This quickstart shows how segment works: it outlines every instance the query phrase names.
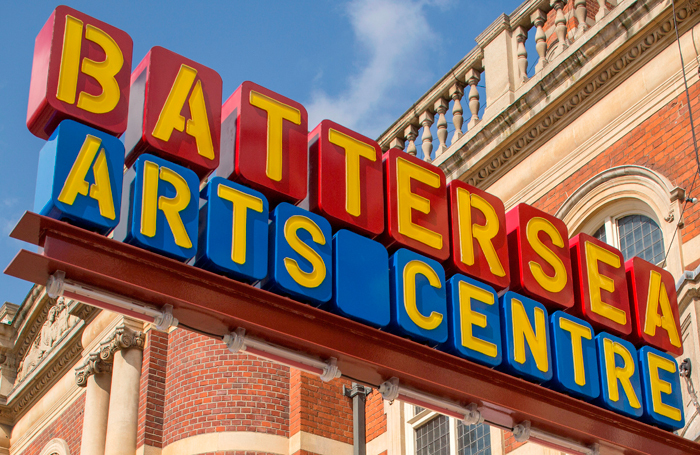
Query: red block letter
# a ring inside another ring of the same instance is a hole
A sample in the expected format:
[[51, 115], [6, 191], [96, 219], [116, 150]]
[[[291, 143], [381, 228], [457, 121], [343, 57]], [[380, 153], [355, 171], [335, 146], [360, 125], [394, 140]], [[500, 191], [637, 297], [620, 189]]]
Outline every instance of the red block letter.
[[561, 220], [526, 204], [520, 204], [509, 211], [506, 215], [512, 282], [512, 289], [525, 294], [541, 302], [551, 310], [571, 308], [574, 304], [573, 286], [567, 227]]
[[374, 237], [382, 233], [384, 229], [384, 198], [382, 188], [383, 180], [381, 151], [377, 142], [328, 120], [323, 120], [309, 135], [310, 166], [309, 209], [323, 216], [336, 228], [348, 228], [361, 234]]
[[632, 303], [634, 324], [634, 334], [640, 342], [650, 345], [676, 356], [683, 354], [677, 297], [674, 279], [669, 272], [638, 257], [634, 257], [626, 262], [625, 266]]
[[445, 175], [440, 169], [425, 162], [398, 149], [391, 149], [384, 154], [385, 180], [387, 195], [387, 229], [383, 239], [386, 246], [391, 249], [405, 247], [444, 262], [449, 256], [449, 233], [448, 212]]
[[222, 106], [222, 159], [217, 174], [238, 182], [262, 192], [273, 205], [282, 201], [297, 203], [305, 198], [307, 193], [307, 172], [308, 154], [307, 147], [308, 125], [307, 112], [301, 104], [251, 82], [244, 82]]
[[54, 11], [36, 38], [27, 116], [27, 125], [31, 133], [46, 140], [63, 119], [73, 119], [114, 135], [119, 135], [126, 130], [129, 98], [129, 76], [131, 69], [133, 43], [129, 35], [123, 31], [66, 6], [58, 6]]
[[609, 332], [623, 337], [632, 333], [632, 324], [623, 256], [620, 251], [587, 234], [579, 234], [570, 240], [570, 248], [575, 290], [576, 312], [588, 320], [596, 330]]
[[128, 167], [143, 153], [150, 153], [192, 169], [202, 179], [218, 167], [221, 120], [221, 107], [222, 79], [216, 71], [161, 47], [153, 47], [139, 64], [131, 77], [131, 109], [128, 128], [125, 135], [126, 163]]
[[450, 265], [460, 272], [491, 285], [500, 291], [510, 285], [509, 266], [504, 205], [500, 199], [486, 192], [457, 180], [453, 180], [448, 186], [452, 248], [452, 255], [450, 259]]

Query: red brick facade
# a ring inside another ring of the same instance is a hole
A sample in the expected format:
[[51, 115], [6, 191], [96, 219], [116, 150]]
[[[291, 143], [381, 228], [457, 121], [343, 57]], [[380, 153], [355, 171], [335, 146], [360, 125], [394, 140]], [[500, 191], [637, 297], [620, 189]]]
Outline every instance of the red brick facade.
[[201, 434], [225, 431], [241, 431], [266, 433], [289, 437], [289, 368], [261, 360], [255, 356], [230, 354], [222, 342], [183, 330], [176, 330], [170, 334], [168, 344], [168, 360], [165, 393], [165, 411], [164, 446], [179, 440]]
[[163, 448], [163, 424], [165, 404], [165, 388], [167, 361], [168, 335], [154, 330], [149, 332], [144, 349], [139, 404], [139, 419], [137, 439], [137, 446], [147, 445], [159, 448]]
[[366, 407], [366, 441], [369, 442], [382, 434], [387, 433], [387, 417], [384, 411], [384, 401], [381, 394], [376, 389], [371, 394], [367, 396]]
[[52, 423], [37, 437], [32, 442], [23, 453], [23, 455], [39, 455], [47, 444], [56, 437], [65, 440], [69, 447], [71, 453], [76, 455], [80, 453], [80, 448], [83, 424], [83, 420], [85, 401], [85, 392], [80, 397], [63, 412], [64, 413]]

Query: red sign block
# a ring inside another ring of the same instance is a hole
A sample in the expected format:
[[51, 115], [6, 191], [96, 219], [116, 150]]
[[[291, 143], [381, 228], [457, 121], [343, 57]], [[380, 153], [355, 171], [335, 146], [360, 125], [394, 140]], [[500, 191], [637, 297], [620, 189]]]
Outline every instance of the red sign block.
[[510, 276], [504, 204], [500, 199], [484, 191], [458, 180], [452, 180], [448, 186], [452, 251], [449, 267], [471, 277], [489, 284], [498, 290], [506, 289], [510, 283]]
[[512, 280], [512, 290], [522, 293], [543, 303], [549, 310], [566, 309], [574, 307], [574, 298], [568, 237], [568, 231], [564, 222], [546, 213], [526, 204], [520, 204], [506, 213], [506, 219]]
[[309, 135], [310, 171], [309, 202], [310, 210], [327, 218], [334, 228], [348, 228], [361, 234], [374, 237], [382, 233], [384, 229], [384, 209], [382, 159], [381, 150], [377, 142], [329, 120], [323, 120]]
[[634, 334], [640, 343], [647, 344], [669, 353], [677, 357], [683, 354], [683, 350], [679, 317], [679, 313], [675, 283], [671, 273], [640, 258], [634, 257], [625, 263], [630, 296], [632, 300], [632, 313], [634, 321]]
[[442, 262], [446, 261], [450, 255], [448, 209], [445, 175], [442, 170], [398, 149], [391, 149], [383, 155], [387, 211], [386, 231], [382, 239], [383, 243], [392, 250], [402, 247], [408, 248]]
[[191, 169], [202, 179], [219, 166], [220, 152], [222, 79], [216, 71], [157, 45], [152, 48], [136, 68], [131, 77], [131, 111], [129, 115], [129, 124], [125, 135], [126, 165], [130, 167], [142, 153], [150, 153]]
[[133, 43], [129, 35], [121, 30], [66, 6], [58, 6], [54, 11], [36, 37], [27, 116], [27, 126], [32, 133], [40, 138], [47, 139], [63, 119], [73, 119], [117, 136], [125, 131], [127, 124], [129, 93], [129, 75], [131, 71]]
[[218, 175], [243, 184], [262, 192], [273, 205], [282, 201], [297, 203], [304, 199], [307, 193], [308, 133], [308, 118], [306, 110], [301, 104], [247, 80], [238, 88], [224, 104], [222, 110], [222, 132], [221, 165], [217, 171]]
[[621, 336], [629, 335], [632, 331], [632, 322], [623, 257], [620, 251], [609, 245], [589, 235], [581, 233], [570, 239], [570, 249], [575, 291], [576, 312], [590, 322], [597, 331], [605, 331]]

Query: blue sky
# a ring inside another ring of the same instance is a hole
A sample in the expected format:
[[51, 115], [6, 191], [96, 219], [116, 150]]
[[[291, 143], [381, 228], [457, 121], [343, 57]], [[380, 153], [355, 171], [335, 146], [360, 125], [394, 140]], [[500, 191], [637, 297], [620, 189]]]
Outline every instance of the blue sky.
[[[160, 45], [216, 70], [222, 76], [224, 101], [245, 79], [253, 81], [303, 104], [308, 109], [310, 130], [322, 119], [328, 118], [370, 137], [376, 137], [467, 53], [475, 46], [474, 38], [503, 12], [511, 13], [522, 0], [492, 1], [458, 0], [328, 0], [187, 2], [179, 0], [164, 2], [140, 1], [99, 2], [93, 1], [66, 1], [70, 6], [126, 31], [134, 41], [134, 68], [152, 46]], [[23, 212], [32, 209], [39, 151], [44, 142], [30, 134], [25, 123], [34, 39], [58, 3], [43, 1], [4, 2], [0, 23], [0, 41], [5, 44], [0, 51], [0, 158], [0, 267], [4, 268], [19, 250], [31, 246], [9, 238], [8, 234]], [[1, 274], [0, 279], [0, 302], [21, 303], [31, 284]]]

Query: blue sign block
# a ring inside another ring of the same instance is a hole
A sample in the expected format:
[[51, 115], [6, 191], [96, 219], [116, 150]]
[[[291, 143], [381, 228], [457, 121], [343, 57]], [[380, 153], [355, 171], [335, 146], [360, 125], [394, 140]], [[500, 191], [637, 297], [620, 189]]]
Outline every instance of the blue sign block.
[[424, 342], [441, 344], [447, 342], [449, 333], [447, 315], [445, 276], [443, 267], [436, 261], [406, 249], [399, 249], [390, 258], [391, 295], [392, 329], [398, 333]]
[[124, 146], [116, 137], [71, 120], [64, 120], [59, 125], [40, 152], [34, 208], [35, 212], [55, 219], [64, 220], [83, 228], [103, 234], [107, 234], [119, 224], [124, 160]]
[[684, 408], [679, 371], [676, 360], [670, 355], [646, 345], [639, 350], [639, 359], [642, 379], [645, 416], [645, 420], [667, 430], [677, 430], [685, 427]]
[[372, 326], [382, 328], [389, 325], [391, 318], [390, 304], [389, 259], [388, 252], [382, 244], [347, 230], [340, 230], [333, 236], [333, 287], [332, 310], [344, 316]]
[[220, 177], [213, 177], [202, 192], [205, 203], [200, 212], [200, 232], [197, 256], [195, 266], [247, 282], [253, 282], [264, 279], [267, 275], [269, 206], [266, 198], [258, 192]]
[[137, 246], [180, 261], [187, 261], [196, 255], [199, 223], [199, 179], [193, 171], [149, 154], [142, 154], [133, 165], [127, 226], [124, 241]]
[[500, 309], [497, 295], [494, 289], [487, 285], [458, 273], [447, 282], [447, 292], [448, 312], [451, 316], [449, 328], [451, 349], [463, 357], [491, 367], [499, 366], [502, 361], [502, 346], [500, 320]]
[[329, 222], [322, 217], [288, 203], [280, 203], [274, 211], [270, 229], [271, 235], [270, 244], [269, 276], [262, 286], [275, 292], [288, 295], [313, 304], [327, 303], [331, 299], [333, 290], [332, 277], [332, 231]]
[[596, 342], [601, 383], [601, 394], [598, 401], [606, 408], [634, 418], [642, 417], [643, 413], [642, 400], [642, 392], [636, 347], [627, 341], [604, 332], [596, 336]]
[[594, 338], [595, 334], [591, 325], [584, 321], [569, 315], [561, 311], [557, 311], [551, 317], [551, 330], [554, 371], [553, 377], [556, 388], [577, 397], [590, 400], [598, 398], [600, 394], [600, 388], [596, 346]]
[[513, 292], [506, 292], [501, 298], [502, 319], [501, 318], [505, 359], [504, 365], [508, 371], [532, 381], [539, 382], [549, 381], [553, 376], [553, 371], [550, 347], [550, 337], [547, 311], [543, 304]]

